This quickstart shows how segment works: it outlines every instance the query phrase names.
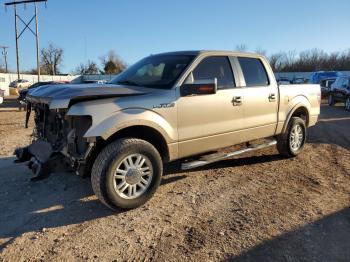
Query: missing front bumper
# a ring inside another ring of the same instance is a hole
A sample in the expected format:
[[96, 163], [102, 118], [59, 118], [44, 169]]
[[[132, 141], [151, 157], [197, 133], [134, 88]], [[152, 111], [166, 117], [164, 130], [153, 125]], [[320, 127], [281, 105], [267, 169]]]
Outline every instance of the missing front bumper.
[[64, 156], [59, 153], [53, 151], [51, 144], [47, 142], [41, 140], [37, 140], [29, 146], [23, 148], [19, 148], [15, 150], [15, 154], [17, 158], [15, 161], [16, 163], [27, 162], [28, 169], [31, 169], [34, 175], [30, 180], [35, 181], [41, 180], [48, 177], [51, 173], [55, 172], [59, 167], [61, 170], [63, 165], [66, 168], [67, 165], [64, 165]]

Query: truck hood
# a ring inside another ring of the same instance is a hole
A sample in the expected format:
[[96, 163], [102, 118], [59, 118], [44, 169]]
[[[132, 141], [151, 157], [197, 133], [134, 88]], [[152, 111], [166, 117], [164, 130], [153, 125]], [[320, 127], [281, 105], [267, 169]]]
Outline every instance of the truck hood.
[[71, 104], [83, 101], [115, 97], [131, 96], [140, 95], [151, 93], [154, 89], [136, 86], [130, 86], [107, 84], [69, 84], [67, 85], [47, 85], [33, 89], [34, 90], [29, 90], [26, 99], [31, 103], [41, 103], [48, 104], [50, 109], [68, 108]]

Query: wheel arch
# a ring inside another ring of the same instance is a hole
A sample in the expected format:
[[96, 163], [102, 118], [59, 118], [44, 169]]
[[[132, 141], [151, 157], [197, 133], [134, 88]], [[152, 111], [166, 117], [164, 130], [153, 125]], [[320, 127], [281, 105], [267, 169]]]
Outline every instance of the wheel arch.
[[157, 149], [160, 154], [162, 158], [163, 162], [169, 162], [170, 158], [170, 153], [168, 145], [166, 140], [160, 131], [154, 128], [146, 125], [133, 125], [118, 130], [106, 139], [101, 138], [97, 140], [97, 148], [104, 148], [105, 146], [118, 139], [125, 138], [136, 138], [144, 140], [150, 143]]
[[288, 114], [288, 115], [284, 124], [282, 132], [285, 132], [287, 128], [289, 122], [292, 118], [293, 117], [298, 117], [304, 120], [307, 128], [309, 126], [310, 118], [310, 112], [308, 108], [303, 104], [297, 104], [292, 108]]

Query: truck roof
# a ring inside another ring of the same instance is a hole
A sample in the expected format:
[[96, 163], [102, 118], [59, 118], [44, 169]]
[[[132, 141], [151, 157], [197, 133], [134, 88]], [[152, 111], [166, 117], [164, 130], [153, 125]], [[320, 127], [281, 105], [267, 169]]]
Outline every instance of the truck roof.
[[151, 54], [154, 55], [192, 55], [196, 56], [201, 54], [220, 55], [228, 55], [237, 56], [256, 57], [264, 57], [264, 56], [259, 54], [246, 52], [227, 51], [223, 50], [188, 50], [186, 51], [179, 51], [167, 52], [156, 54]]

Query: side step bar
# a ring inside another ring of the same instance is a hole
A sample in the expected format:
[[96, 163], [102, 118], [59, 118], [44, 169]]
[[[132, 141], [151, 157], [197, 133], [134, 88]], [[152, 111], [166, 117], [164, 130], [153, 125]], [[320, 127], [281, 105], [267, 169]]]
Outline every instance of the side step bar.
[[186, 170], [195, 168], [206, 165], [223, 160], [228, 159], [234, 156], [253, 151], [268, 147], [273, 146], [277, 144], [277, 140], [272, 140], [268, 142], [263, 144], [255, 145], [247, 146], [249, 147], [236, 151], [234, 151], [229, 153], [217, 154], [219, 153], [202, 156], [199, 160], [198, 160], [182, 163], [181, 168], [182, 170]]

